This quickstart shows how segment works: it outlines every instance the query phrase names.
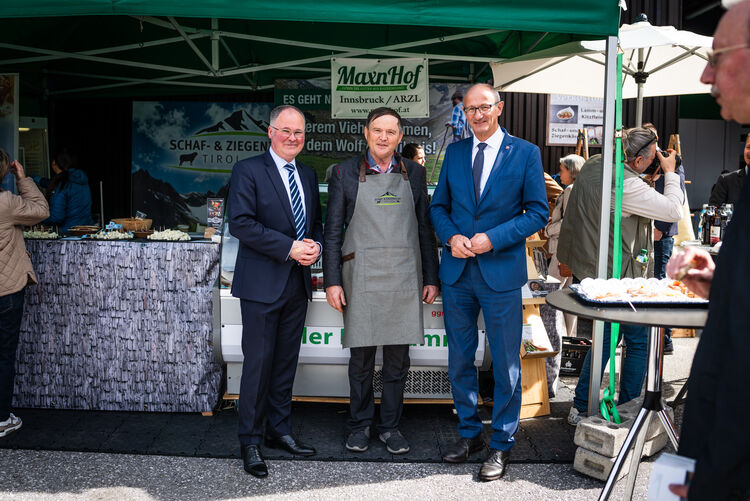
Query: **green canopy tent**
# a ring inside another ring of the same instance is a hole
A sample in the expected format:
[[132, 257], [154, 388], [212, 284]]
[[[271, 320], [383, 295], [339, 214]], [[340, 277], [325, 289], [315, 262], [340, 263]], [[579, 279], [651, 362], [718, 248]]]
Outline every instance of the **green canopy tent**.
[[26, 92], [51, 96], [68, 94], [106, 96], [153, 95], [163, 93], [245, 92], [272, 88], [275, 78], [325, 78], [329, 73], [330, 57], [428, 57], [433, 81], [481, 81], [492, 77], [488, 63], [573, 40], [616, 34], [619, 16], [617, 1], [572, 0], [561, 10], [558, 3], [547, 0], [482, 2], [475, 0], [458, 3], [441, 0], [409, 2], [394, 1], [382, 2], [327, 0], [303, 0], [292, 2], [214, 0], [210, 2], [183, 1], [83, 0], [77, 1], [9, 0], [0, 4], [0, 70], [21, 73]]

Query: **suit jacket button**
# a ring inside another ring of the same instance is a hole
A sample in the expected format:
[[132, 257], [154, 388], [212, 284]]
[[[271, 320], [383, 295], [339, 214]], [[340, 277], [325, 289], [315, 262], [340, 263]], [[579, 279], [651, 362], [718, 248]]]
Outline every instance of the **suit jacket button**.
[[478, 221], [479, 219], [479, 217], [477, 216], [475, 216], [475, 220]]

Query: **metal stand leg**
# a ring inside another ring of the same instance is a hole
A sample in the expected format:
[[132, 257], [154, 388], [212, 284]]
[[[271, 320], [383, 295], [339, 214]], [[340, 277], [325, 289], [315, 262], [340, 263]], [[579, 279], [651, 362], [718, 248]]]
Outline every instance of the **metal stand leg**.
[[658, 413], [660, 419], [675, 450], [678, 449], [679, 437], [669, 416], [666, 409], [662, 408]]
[[653, 326], [649, 331], [648, 359], [646, 392], [644, 396], [643, 405], [635, 419], [633, 424], [620, 451], [599, 497], [600, 501], [608, 500], [630, 449], [634, 445], [627, 485], [624, 499], [629, 500], [631, 499], [637, 473], [647, 435], [650, 422], [654, 414], [658, 415], [667, 433], [675, 448], [678, 446], [678, 436], [670, 419], [665, 410], [661, 396], [661, 386], [663, 357], [662, 352], [663, 338], [662, 329]]
[[629, 432], [618, 455], [599, 498], [600, 501], [603, 501], [608, 499], [617, 480], [621, 469], [626, 459], [631, 446], [638, 436], [641, 431], [650, 411], [642, 407], [634, 420], [634, 423]]
[[632, 495], [643, 450], [653, 413], [652, 411], [648, 411], [636, 439], [635, 445], [631, 453], [631, 457], [630, 468], [627, 479], [627, 483], [624, 498], [628, 500], [632, 499]]
[[673, 408], [675, 408], [679, 405], [684, 403], [686, 394], [688, 389], [688, 386], [687, 381], [682, 387], [674, 399], [669, 405]]

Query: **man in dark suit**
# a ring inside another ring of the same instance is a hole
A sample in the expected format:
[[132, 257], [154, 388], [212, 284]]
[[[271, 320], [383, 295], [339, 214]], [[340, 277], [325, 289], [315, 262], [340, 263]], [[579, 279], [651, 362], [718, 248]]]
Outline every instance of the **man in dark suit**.
[[[722, 499], [750, 500], [750, 436], [747, 429], [747, 417], [750, 412], [746, 391], [736, 391], [746, 377], [750, 348], [747, 320], [750, 309], [750, 295], [744, 293], [750, 273], [750, 184], [745, 182], [732, 219], [727, 229], [715, 268], [710, 254], [689, 247], [669, 261], [666, 272], [673, 277], [683, 276], [687, 264], [693, 265], [682, 280], [697, 295], [710, 298], [708, 318], [695, 354], [688, 382], [689, 391], [684, 414], [678, 453], [696, 460], [694, 474], [688, 486], [670, 486], [672, 492], [689, 500]], [[722, 118], [750, 124], [750, 1], [746, 0], [732, 7], [720, 20], [713, 41], [714, 50], [700, 80], [712, 86], [712, 93], [721, 107]]]
[[470, 453], [483, 448], [482, 423], [477, 410], [478, 382], [474, 360], [478, 339], [477, 321], [480, 308], [483, 312], [492, 359], [495, 383], [490, 454], [480, 469], [479, 478], [485, 481], [499, 479], [505, 471], [518, 426], [521, 404], [520, 350], [522, 327], [521, 287], [527, 282], [525, 239], [545, 226], [549, 215], [539, 148], [525, 141], [514, 137], [497, 124], [504, 104], [497, 92], [486, 84], [477, 84], [467, 92], [464, 99], [464, 110], [475, 137], [452, 144], [447, 148], [438, 184], [430, 208], [432, 220], [440, 240], [447, 245], [439, 268], [443, 289], [443, 309], [449, 349], [449, 372], [454, 402], [458, 414], [460, 439], [447, 450], [442, 459], [450, 462], [464, 462]]
[[321, 212], [316, 172], [294, 160], [304, 146], [305, 118], [299, 110], [291, 106], [281, 106], [271, 111], [268, 134], [272, 144], [265, 154], [240, 161], [233, 167], [228, 202], [230, 233], [240, 241], [232, 287], [233, 296], [240, 298], [243, 327], [242, 345], [244, 358], [239, 401], [239, 437], [245, 471], [257, 477], [265, 477], [269, 473], [260, 450], [265, 425], [266, 446], [284, 449], [296, 455], [314, 455], [316, 450], [299, 442], [291, 435], [290, 418], [292, 389], [308, 302], [312, 297], [311, 274], [309, 266], [317, 260], [321, 250], [322, 232]]
[[740, 197], [750, 164], [750, 134], [748, 134], [746, 140], [743, 154], [745, 166], [737, 170], [721, 175], [715, 184], [709, 199], [709, 204], [718, 207], [725, 203], [736, 204]]

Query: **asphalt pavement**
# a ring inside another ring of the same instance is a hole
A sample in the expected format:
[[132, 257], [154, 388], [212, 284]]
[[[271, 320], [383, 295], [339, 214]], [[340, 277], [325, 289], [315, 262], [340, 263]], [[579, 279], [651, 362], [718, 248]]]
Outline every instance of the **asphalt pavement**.
[[[441, 500], [445, 499], [588, 500], [597, 498], [604, 483], [576, 473], [570, 463], [549, 462], [529, 463], [512, 463], [503, 479], [487, 483], [477, 481], [478, 463], [470, 463], [457, 465], [431, 462], [402, 462], [269, 460], [269, 478], [260, 480], [245, 474], [240, 459], [222, 458], [61, 451], [60, 450], [0, 449], [0, 500], [38, 501], [59, 500], [228, 500], [251, 499], [286, 500]], [[676, 353], [665, 358], [665, 397], [670, 400], [687, 377], [697, 339], [674, 339]], [[633, 499], [646, 499], [648, 479], [654, 457], [641, 464]], [[612, 499], [621, 499], [624, 482], [619, 481]], [[570, 388], [576, 380], [568, 378], [563, 381]]]

